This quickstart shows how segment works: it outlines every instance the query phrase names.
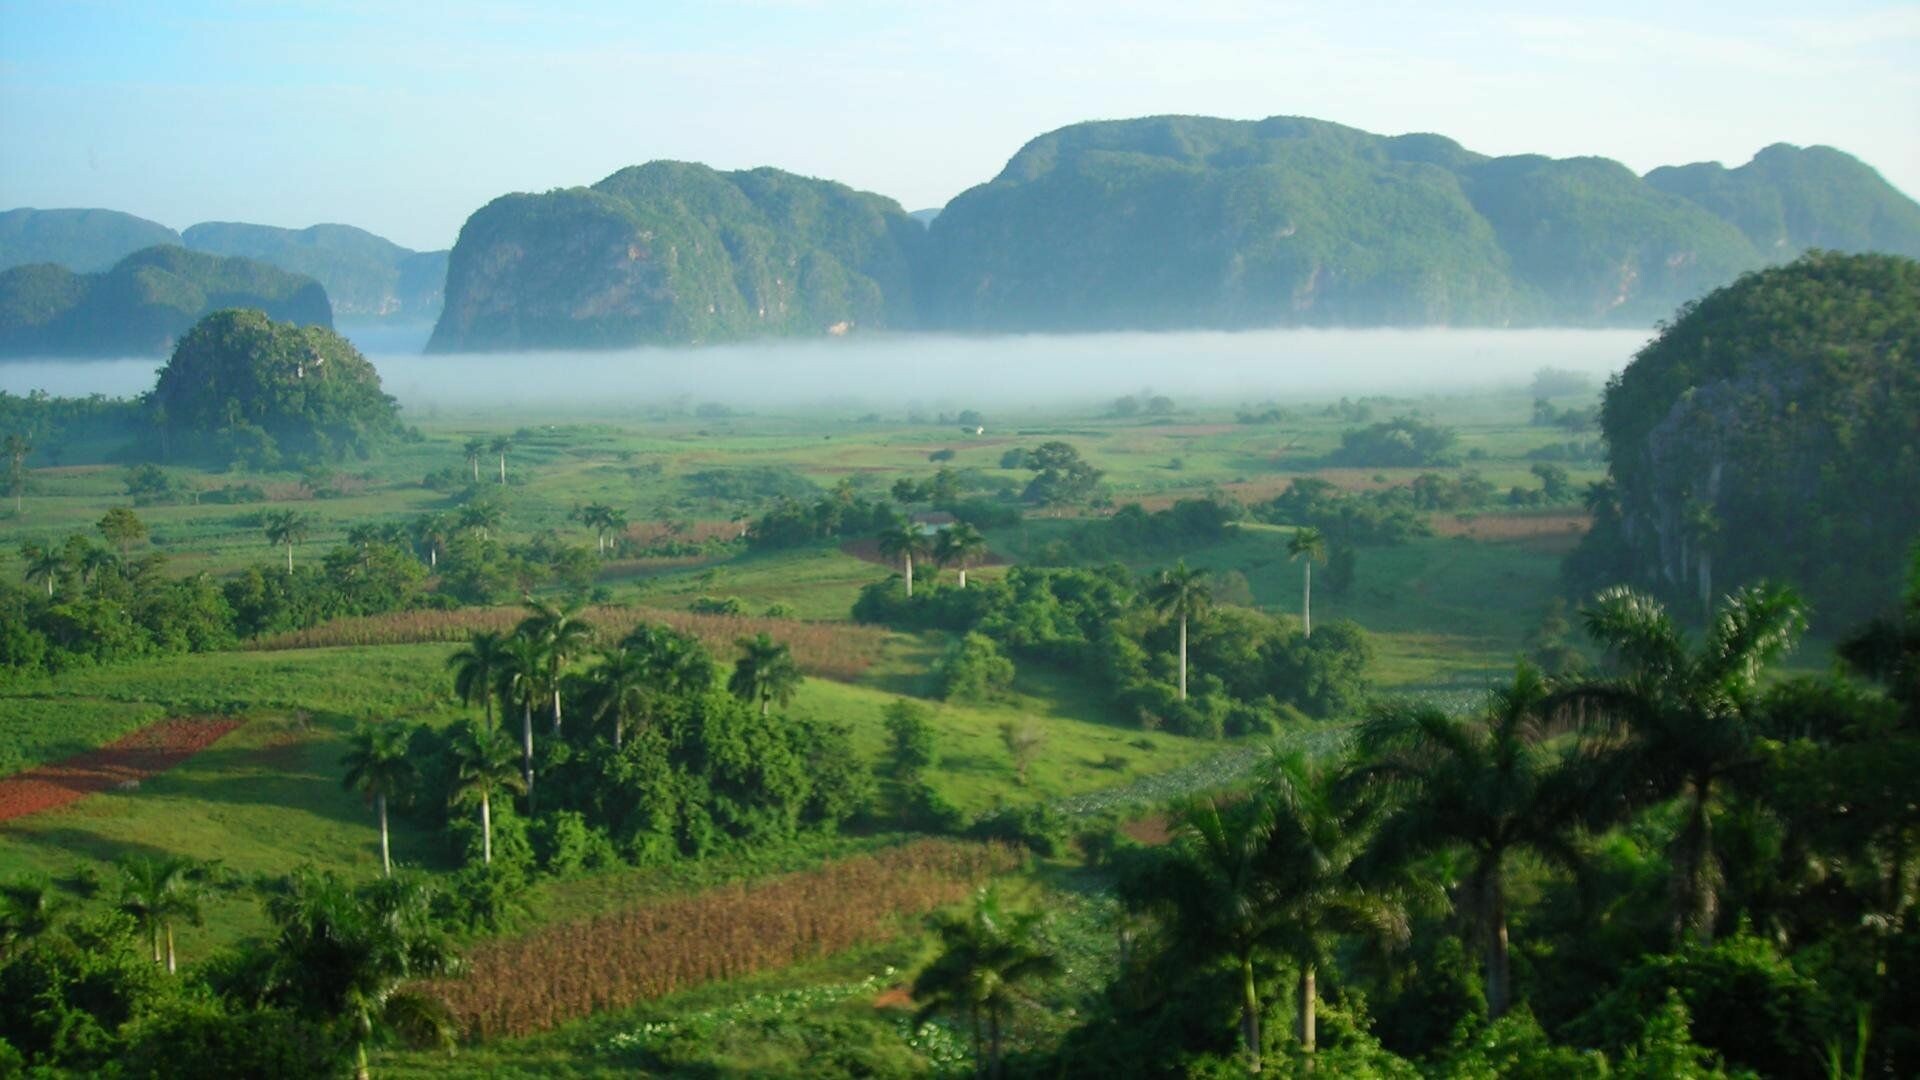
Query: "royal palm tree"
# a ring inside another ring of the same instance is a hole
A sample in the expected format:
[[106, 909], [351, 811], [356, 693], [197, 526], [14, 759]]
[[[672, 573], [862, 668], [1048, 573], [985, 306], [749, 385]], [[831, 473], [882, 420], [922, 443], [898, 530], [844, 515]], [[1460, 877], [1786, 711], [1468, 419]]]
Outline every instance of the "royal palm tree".
[[1581, 613], [1589, 635], [1608, 652], [1614, 673], [1570, 687], [1558, 697], [1593, 718], [1597, 747], [1590, 755], [1611, 799], [1595, 801], [1597, 805], [1641, 805], [1678, 796], [1686, 801], [1686, 819], [1671, 845], [1673, 930], [1710, 943], [1717, 922], [1720, 873], [1712, 836], [1712, 812], [1720, 787], [1754, 766], [1755, 717], [1762, 669], [1791, 649], [1806, 628], [1805, 608], [1792, 589], [1764, 584], [1739, 589], [1722, 599], [1701, 646], [1692, 649], [1660, 602], [1622, 586], [1603, 592]]
[[430, 569], [437, 569], [437, 557], [439, 552], [444, 549], [452, 533], [453, 525], [445, 513], [431, 513], [416, 517], [408, 528], [417, 550], [424, 550], [428, 556]]
[[432, 894], [419, 880], [383, 878], [354, 890], [332, 875], [302, 871], [289, 878], [285, 890], [268, 899], [268, 914], [277, 927], [268, 982], [273, 997], [325, 1022], [345, 1021], [342, 1026], [354, 1052], [356, 1078], [370, 1077], [367, 1049], [380, 1034], [394, 1033], [418, 1045], [452, 1049], [454, 1025], [444, 1004], [430, 994], [404, 988], [421, 980], [457, 973], [457, 954], [434, 921], [431, 909]]
[[993, 888], [981, 889], [967, 912], [937, 915], [931, 922], [942, 943], [942, 952], [915, 979], [910, 993], [921, 1003], [917, 1023], [942, 1012], [964, 1017], [972, 1035], [977, 1072], [996, 1078], [1004, 1075], [1003, 1042], [1009, 1014], [1016, 1005], [1030, 1001], [1025, 986], [1057, 976], [1063, 966], [1039, 936], [1044, 916], [1036, 912], [1006, 910]]
[[82, 583], [89, 585], [104, 575], [110, 573], [121, 565], [121, 560], [112, 550], [103, 546], [89, 545], [81, 555], [76, 567], [80, 575]]
[[976, 561], [986, 550], [986, 540], [978, 530], [966, 522], [958, 522], [941, 532], [935, 543], [934, 554], [937, 563], [944, 567], [950, 565], [957, 566], [959, 587], [964, 590], [967, 586], [967, 573], [970, 564]]
[[879, 550], [884, 557], [900, 559], [903, 564], [906, 594], [910, 599], [913, 595], [914, 577], [914, 555], [926, 553], [928, 546], [927, 538], [910, 519], [897, 519], [878, 535]]
[[203, 870], [192, 860], [182, 857], [168, 857], [159, 859], [133, 858], [121, 865], [122, 878], [118, 910], [132, 917], [150, 937], [154, 963], [163, 964], [170, 975], [176, 972], [174, 925], [182, 920], [196, 926], [202, 923], [201, 904], [205, 897]]
[[494, 730], [493, 702], [510, 661], [507, 651], [507, 635], [494, 631], [475, 631], [467, 643], [448, 658], [447, 666], [453, 672], [455, 692], [466, 706], [476, 699], [482, 700], [487, 730]]
[[488, 443], [483, 438], [469, 438], [464, 445], [464, 452], [471, 471], [472, 482], [478, 484], [478, 465], [482, 454], [486, 452]]
[[25, 463], [34, 448], [31, 439], [19, 433], [9, 433], [0, 444], [0, 454], [7, 458], [9, 491], [14, 496], [16, 516], [21, 515], [27, 474]]
[[55, 926], [66, 905], [50, 880], [41, 876], [25, 876], [0, 884], [0, 958], [5, 958], [47, 933]]
[[1303, 562], [1303, 630], [1306, 637], [1311, 637], [1311, 572], [1314, 562], [1325, 562], [1327, 557], [1327, 547], [1322, 533], [1314, 527], [1300, 527], [1294, 533], [1288, 543], [1289, 560]]
[[371, 724], [360, 725], [350, 738], [348, 752], [340, 759], [344, 769], [343, 786], [350, 790], [356, 790], [376, 806], [379, 823], [383, 876], [392, 877], [388, 815], [389, 803], [404, 796], [417, 778], [417, 772], [407, 756], [409, 733], [397, 723]]
[[580, 617], [586, 602], [578, 599], [557, 605], [528, 597], [525, 603], [530, 612], [515, 631], [516, 635], [533, 639], [540, 643], [545, 664], [545, 683], [551, 697], [552, 732], [557, 735], [562, 727], [561, 677], [567, 665], [591, 647], [595, 628]]
[[506, 460], [506, 455], [513, 445], [513, 440], [507, 436], [499, 436], [492, 439], [488, 445], [489, 451], [498, 455], [499, 469], [498, 475], [500, 484], [505, 485], [507, 481]]
[[728, 684], [729, 692], [744, 701], [757, 702], [762, 716], [768, 715], [770, 704], [776, 701], [784, 708], [802, 683], [802, 676], [787, 644], [774, 642], [769, 635], [763, 632], [751, 638], [741, 637], [736, 643], [743, 653], [736, 662]]
[[594, 716], [596, 720], [612, 719], [614, 747], [621, 747], [627, 722], [636, 719], [649, 720], [659, 701], [667, 697], [700, 692], [712, 686], [714, 675], [713, 660], [698, 640], [663, 628], [641, 623], [615, 648], [603, 651], [601, 664], [594, 671]]
[[533, 740], [532, 716], [535, 705], [544, 699], [547, 664], [543, 643], [536, 638], [515, 634], [506, 639], [503, 651], [504, 663], [500, 672], [498, 686], [504, 709], [518, 704], [522, 714], [522, 727], [523, 785], [531, 806], [534, 785]]
[[1188, 622], [1203, 615], [1211, 603], [1211, 594], [1205, 582], [1205, 570], [1189, 569], [1183, 561], [1170, 570], [1163, 570], [1147, 594], [1147, 599], [1158, 612], [1179, 621], [1179, 695], [1182, 702], [1188, 699]]
[[37, 580], [44, 582], [48, 598], [53, 597], [55, 583], [65, 568], [65, 561], [62, 552], [30, 543], [21, 544], [20, 552], [25, 564], [23, 577], [30, 584]]
[[285, 546], [287, 557], [287, 569], [290, 574], [293, 569], [293, 551], [295, 545], [304, 541], [310, 533], [312, 526], [311, 519], [297, 511], [286, 510], [269, 513], [265, 518], [264, 533], [271, 546]]
[[488, 499], [480, 499], [467, 504], [460, 509], [457, 520], [460, 528], [477, 533], [483, 539], [489, 536], [491, 531], [499, 527], [504, 518], [504, 512], [498, 503]]
[[612, 551], [617, 551], [617, 540], [625, 535], [628, 527], [628, 519], [625, 511], [609, 507], [603, 521], [606, 533], [605, 545], [602, 552], [603, 556]]
[[1510, 683], [1490, 690], [1484, 715], [1466, 719], [1430, 705], [1406, 703], [1380, 706], [1360, 733], [1361, 764], [1348, 778], [1354, 789], [1384, 798], [1387, 808], [1369, 856], [1377, 867], [1403, 866], [1438, 851], [1464, 849], [1471, 860], [1463, 891], [1484, 943], [1488, 1006], [1495, 1019], [1506, 1014], [1511, 1002], [1506, 876], [1509, 857], [1523, 849], [1575, 870], [1579, 861], [1572, 837], [1584, 804], [1567, 765], [1547, 744], [1556, 733], [1548, 686], [1536, 669], [1522, 662]]
[[450, 801], [453, 806], [478, 805], [483, 833], [483, 863], [491, 864], [491, 804], [495, 796], [503, 792], [510, 794], [530, 792], [530, 786], [516, 767], [514, 746], [504, 733], [486, 730], [469, 722], [455, 740], [453, 750], [456, 765], [455, 782]]

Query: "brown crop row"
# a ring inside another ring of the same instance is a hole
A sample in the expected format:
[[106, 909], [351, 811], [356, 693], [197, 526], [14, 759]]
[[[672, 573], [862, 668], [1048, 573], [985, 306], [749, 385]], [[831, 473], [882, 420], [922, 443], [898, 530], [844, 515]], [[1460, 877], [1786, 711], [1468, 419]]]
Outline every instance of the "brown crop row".
[[100, 748], [56, 762], [39, 766], [0, 780], [0, 822], [63, 806], [94, 793], [128, 785], [168, 770], [207, 747], [245, 722], [241, 717], [170, 717], [128, 734]]
[[747, 884], [737, 884], [475, 946], [468, 955], [465, 975], [421, 986], [445, 1002], [466, 1037], [477, 1040], [533, 1034], [602, 1010], [623, 1008], [696, 985], [782, 966], [892, 936], [904, 918], [963, 900], [976, 885], [1021, 863], [1011, 848], [947, 840], [925, 840], [875, 853], [847, 858], [816, 869]]
[[[791, 647], [796, 662], [806, 674], [847, 681], [859, 678], [879, 657], [887, 635], [883, 629], [858, 625], [813, 623], [792, 619], [745, 616], [708, 615], [679, 611], [618, 606], [590, 607], [583, 616], [594, 625], [602, 641], [618, 640], [640, 622], [659, 623], [701, 639], [723, 661], [734, 656], [736, 639], [764, 632]], [[492, 607], [437, 611], [405, 611], [373, 616], [340, 618], [311, 628], [262, 638], [247, 645], [252, 650], [274, 651], [314, 648], [465, 641], [476, 630], [511, 631], [526, 614], [518, 607]]]

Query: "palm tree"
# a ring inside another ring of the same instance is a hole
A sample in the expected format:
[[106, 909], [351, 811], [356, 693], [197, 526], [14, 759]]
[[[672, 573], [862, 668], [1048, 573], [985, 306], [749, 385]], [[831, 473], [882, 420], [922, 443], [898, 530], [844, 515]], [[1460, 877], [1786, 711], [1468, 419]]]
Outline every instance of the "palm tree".
[[1281, 911], [1271, 902], [1272, 884], [1261, 863], [1273, 828], [1271, 803], [1255, 797], [1222, 808], [1209, 799], [1184, 807], [1176, 817], [1177, 839], [1165, 855], [1119, 882], [1120, 898], [1132, 909], [1160, 913], [1176, 948], [1199, 959], [1228, 958], [1234, 960], [1240, 983], [1242, 1044], [1254, 1073], [1261, 1069], [1260, 1004], [1254, 970], [1256, 955], [1267, 946], [1280, 922]]
[[465, 706], [477, 698], [482, 701], [487, 730], [494, 730], [493, 700], [500, 687], [501, 679], [510, 664], [506, 635], [492, 631], [476, 631], [468, 643], [448, 658], [447, 666], [453, 673], [455, 691]]
[[121, 559], [111, 550], [105, 547], [89, 545], [80, 557], [77, 567], [83, 584], [89, 584], [121, 565]]
[[437, 555], [446, 545], [452, 530], [452, 524], [444, 513], [423, 514], [412, 522], [410, 531], [417, 549], [424, 549], [428, 555], [430, 569], [437, 569]]
[[499, 467], [499, 483], [504, 486], [507, 482], [506, 461], [506, 455], [513, 445], [513, 440], [507, 436], [499, 436], [492, 439], [488, 445], [489, 451], [498, 455]]
[[1407, 942], [1410, 932], [1407, 888], [1399, 878], [1368, 882], [1357, 872], [1371, 834], [1371, 805], [1338, 796], [1336, 772], [1310, 766], [1303, 755], [1272, 756], [1255, 797], [1267, 801], [1267, 838], [1261, 870], [1273, 889], [1271, 902], [1279, 914], [1275, 947], [1299, 966], [1298, 1032], [1302, 1050], [1310, 1056], [1317, 1048], [1317, 973], [1330, 963], [1334, 938], [1342, 936], [1364, 936], [1393, 947]]
[[[1327, 549], [1323, 534], [1315, 527], [1300, 527], [1294, 533], [1288, 543], [1289, 561], [1302, 561], [1304, 570], [1303, 595], [1303, 628], [1305, 636], [1311, 637], [1311, 570], [1314, 562], [1326, 562]], [[1336, 593], [1340, 583], [1336, 580]]]
[[777, 700], [785, 708], [803, 681], [787, 644], [774, 642], [766, 632], [751, 638], [741, 637], [736, 643], [742, 651], [728, 684], [728, 691], [745, 702], [758, 702], [762, 716], [767, 715], [771, 703]]
[[357, 791], [376, 805], [379, 822], [383, 876], [392, 877], [388, 819], [389, 802], [405, 795], [418, 775], [408, 757], [408, 732], [395, 723], [382, 724], [363, 724], [350, 738], [348, 751], [340, 761], [344, 768], [343, 787]]
[[26, 876], [13, 879], [0, 886], [0, 958], [4, 958], [51, 930], [66, 907], [65, 902], [48, 879], [38, 876]]
[[293, 571], [293, 550], [295, 545], [305, 540], [311, 531], [312, 523], [310, 518], [293, 509], [269, 513], [265, 519], [264, 533], [271, 546], [286, 546], [288, 573]]
[[9, 433], [0, 444], [0, 453], [7, 457], [9, 490], [14, 497], [16, 516], [22, 514], [22, 503], [26, 482], [25, 462], [34, 449], [31, 439], [21, 433]]
[[157, 859], [135, 858], [123, 863], [119, 910], [133, 918], [150, 937], [154, 963], [163, 964], [170, 975], [177, 971], [173, 926], [183, 920], [198, 926], [202, 921], [201, 903], [205, 894], [201, 867], [183, 856]]
[[497, 793], [530, 793], [530, 785], [515, 767], [515, 749], [510, 739], [499, 731], [488, 731], [470, 722], [455, 739], [453, 749], [456, 765], [455, 782], [450, 801], [453, 806], [477, 804], [480, 810], [483, 838], [483, 863], [491, 864], [491, 802]]
[[482, 499], [468, 503], [459, 510], [458, 523], [460, 528], [474, 532], [484, 538], [490, 535], [491, 530], [498, 528], [503, 521], [504, 512], [497, 502], [487, 499]]
[[[936, 1013], [945, 1012], [964, 1016], [971, 1030], [977, 1071], [983, 1062], [987, 1076], [1003, 1076], [1003, 1036], [1012, 1007], [1029, 1000], [1023, 989], [1024, 985], [1054, 977], [1063, 970], [1059, 960], [1039, 937], [1044, 917], [1038, 912], [1015, 912], [1004, 909], [996, 891], [989, 887], [978, 892], [969, 911], [939, 915], [930, 920], [943, 945], [941, 954], [916, 976], [911, 993], [922, 1005], [915, 1021], [922, 1022]], [[985, 1041], [986, 1056], [982, 1057], [983, 1021], [986, 1029]]]
[[1506, 900], [1506, 871], [1509, 855], [1525, 848], [1572, 869], [1579, 866], [1571, 835], [1584, 805], [1567, 765], [1546, 745], [1553, 734], [1548, 686], [1537, 670], [1523, 661], [1509, 684], [1491, 690], [1482, 718], [1457, 717], [1431, 705], [1405, 703], [1380, 706], [1359, 735], [1362, 762], [1349, 778], [1357, 789], [1384, 796], [1389, 804], [1369, 857], [1379, 866], [1403, 866], [1436, 851], [1465, 848], [1470, 859], [1465, 892], [1484, 941], [1488, 1004], [1494, 1019], [1504, 1015], [1512, 1002]]
[[504, 708], [517, 704], [522, 712], [523, 785], [531, 806], [534, 778], [532, 716], [534, 705], [544, 697], [546, 662], [544, 647], [538, 639], [516, 634], [505, 639], [504, 662], [499, 677], [499, 686]]
[[530, 612], [515, 631], [516, 635], [531, 638], [540, 642], [545, 663], [545, 683], [551, 695], [552, 730], [557, 736], [562, 727], [561, 677], [565, 667], [590, 647], [594, 636], [594, 626], [579, 617], [586, 603], [578, 599], [559, 605], [538, 601], [528, 596], [525, 603]]
[[23, 578], [29, 583], [39, 580], [43, 581], [49, 598], [53, 597], [55, 581], [65, 569], [65, 559], [60, 551], [25, 542], [19, 550], [25, 563]]
[[478, 466], [481, 455], [486, 452], [488, 443], [484, 439], [476, 437], [467, 440], [464, 445], [464, 452], [471, 471], [472, 481], [478, 484]]
[[909, 598], [913, 596], [914, 573], [913, 559], [916, 554], [924, 554], [927, 549], [927, 538], [910, 519], [898, 519], [879, 534], [878, 543], [881, 554], [886, 557], [901, 559], [903, 563], [906, 593]]
[[642, 623], [615, 648], [603, 651], [602, 663], [595, 669], [594, 716], [596, 720], [613, 719], [613, 742], [616, 750], [622, 745], [626, 723], [633, 719], [649, 719], [659, 700], [666, 697], [702, 691], [712, 686], [714, 674], [712, 658], [695, 638]]
[[617, 551], [617, 540], [627, 532], [628, 520], [625, 511], [608, 508], [603, 520], [607, 536], [602, 553], [604, 556], [609, 550]]
[[1711, 942], [1718, 914], [1719, 863], [1713, 849], [1712, 812], [1718, 788], [1753, 766], [1758, 679], [1764, 667], [1790, 650], [1806, 627], [1805, 607], [1790, 588], [1762, 584], [1739, 589], [1723, 598], [1700, 647], [1692, 650], [1660, 602], [1622, 586], [1602, 592], [1582, 614], [1589, 635], [1609, 652], [1616, 674], [1572, 686], [1559, 698], [1596, 718], [1595, 772], [1609, 784], [1610, 805], [1640, 805], [1681, 795], [1687, 801], [1686, 821], [1671, 844], [1673, 931]]
[[403, 988], [416, 981], [454, 974], [459, 966], [455, 951], [435, 925], [431, 909], [432, 893], [419, 881], [406, 878], [378, 880], [355, 890], [332, 875], [302, 871], [289, 878], [285, 890], [269, 898], [267, 912], [277, 926], [269, 978], [271, 994], [326, 1022], [341, 1020], [354, 1049], [356, 1078], [369, 1077], [368, 1047], [382, 1032], [395, 1032], [419, 1044], [452, 1048], [453, 1024], [444, 1004], [427, 993]]
[[960, 589], [966, 589], [968, 567], [986, 551], [986, 540], [978, 530], [966, 522], [959, 522], [941, 532], [935, 543], [934, 556], [940, 566], [954, 565], [958, 567], [958, 580]]
[[1179, 620], [1179, 696], [1182, 701], [1187, 700], [1188, 678], [1188, 622], [1203, 615], [1211, 603], [1211, 595], [1205, 583], [1206, 571], [1189, 569], [1183, 561], [1170, 570], [1163, 570], [1146, 596], [1156, 611]]

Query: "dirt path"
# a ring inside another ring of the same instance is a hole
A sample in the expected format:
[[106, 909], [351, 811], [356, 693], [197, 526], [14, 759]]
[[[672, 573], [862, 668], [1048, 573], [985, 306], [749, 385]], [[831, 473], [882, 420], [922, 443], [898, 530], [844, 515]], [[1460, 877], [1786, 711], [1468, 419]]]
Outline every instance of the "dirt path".
[[210, 745], [245, 722], [240, 717], [168, 717], [95, 750], [37, 767], [0, 780], [0, 822], [64, 806], [91, 794], [130, 784], [172, 768]]

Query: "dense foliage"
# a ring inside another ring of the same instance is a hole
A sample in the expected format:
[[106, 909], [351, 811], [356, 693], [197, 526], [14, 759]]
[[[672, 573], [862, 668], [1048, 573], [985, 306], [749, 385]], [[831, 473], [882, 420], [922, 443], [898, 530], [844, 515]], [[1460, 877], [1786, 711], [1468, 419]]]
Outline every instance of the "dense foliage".
[[1610, 481], [1590, 494], [1596, 527], [1567, 567], [1572, 585], [1584, 590], [1622, 579], [1674, 596], [1711, 597], [1718, 588], [1767, 576], [1799, 585], [1830, 620], [1861, 617], [1867, 598], [1885, 594], [1900, 571], [1902, 553], [1920, 530], [1920, 263], [1895, 257], [1813, 254], [1786, 267], [1755, 273], [1688, 306], [1609, 386], [1601, 416], [1609, 457]]
[[54, 264], [30, 264], [0, 272], [0, 356], [47, 355], [114, 356], [160, 354], [206, 314], [228, 308], [254, 308], [273, 318], [302, 325], [332, 327], [331, 310], [326, 292], [315, 280], [245, 258], [207, 255], [171, 245], [138, 250], [103, 272], [79, 274]]
[[693, 343], [766, 336], [823, 336], [863, 328], [909, 327], [915, 323], [914, 267], [926, 230], [886, 198], [770, 169], [724, 173], [696, 164], [659, 161], [621, 170], [590, 187], [503, 196], [479, 210], [466, 223], [449, 258], [445, 307], [428, 348], [435, 351], [553, 347], [610, 348], [646, 343]]
[[396, 403], [382, 392], [376, 369], [344, 338], [324, 327], [283, 324], [257, 311], [225, 310], [206, 316], [181, 339], [146, 400], [149, 417], [161, 433], [164, 454], [266, 469], [287, 462], [367, 455], [373, 447], [399, 433]]

